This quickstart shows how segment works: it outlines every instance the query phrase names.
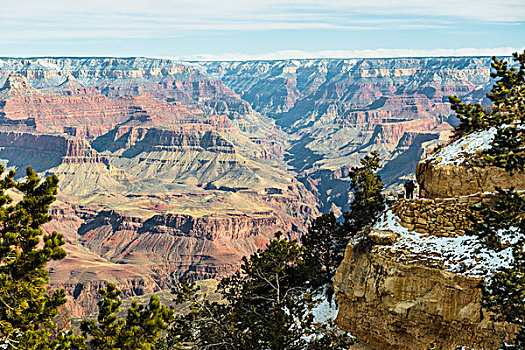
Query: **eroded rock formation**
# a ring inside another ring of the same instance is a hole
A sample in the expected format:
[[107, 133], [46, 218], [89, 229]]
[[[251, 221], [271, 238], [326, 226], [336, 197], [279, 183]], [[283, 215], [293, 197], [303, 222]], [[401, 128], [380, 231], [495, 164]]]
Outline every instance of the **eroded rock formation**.
[[480, 214], [472, 210], [472, 205], [493, 204], [495, 199], [494, 186], [510, 187], [520, 182], [522, 187], [524, 178], [490, 166], [483, 167], [480, 163], [480, 152], [490, 146], [492, 132], [484, 131], [455, 141], [429, 156], [418, 165], [418, 181], [421, 187], [420, 195], [428, 198], [391, 200], [377, 222], [367, 231], [371, 244], [357, 237], [347, 247], [344, 259], [335, 276], [335, 290], [340, 309], [337, 321], [341, 327], [378, 349], [428, 349], [431, 343], [441, 349], [455, 349], [462, 346], [475, 349], [498, 349], [512, 340], [519, 326], [493, 322], [490, 313], [481, 306], [481, 283], [492, 276], [497, 269], [509, 266], [512, 260], [510, 242], [519, 239], [515, 235], [498, 231], [505, 246], [501, 251], [486, 246], [478, 236], [466, 234], [474, 226], [473, 219]]
[[478, 166], [467, 164], [448, 164], [440, 166], [431, 165], [427, 163], [420, 163], [417, 168], [416, 173], [417, 180], [420, 185], [420, 196], [427, 198], [447, 198], [471, 194], [479, 192], [493, 192], [496, 186], [506, 188], [513, 187], [518, 190], [525, 190], [525, 174], [517, 172], [511, 178], [504, 169], [493, 166]]
[[515, 328], [491, 322], [489, 314], [481, 309], [481, 292], [479, 286], [481, 279], [463, 276], [426, 265], [424, 256], [420, 256], [420, 261], [415, 257], [409, 262], [397, 262], [398, 256], [409, 252], [396, 251], [392, 253], [388, 248], [378, 247], [367, 253], [359, 252], [356, 246], [348, 245], [343, 263], [337, 272], [335, 282], [337, 299], [340, 309], [337, 321], [340, 327], [350, 332], [363, 341], [379, 349], [389, 349], [426, 350], [432, 344], [442, 349], [455, 349], [459, 346], [467, 346], [478, 349], [498, 349], [503, 340], [510, 341]]

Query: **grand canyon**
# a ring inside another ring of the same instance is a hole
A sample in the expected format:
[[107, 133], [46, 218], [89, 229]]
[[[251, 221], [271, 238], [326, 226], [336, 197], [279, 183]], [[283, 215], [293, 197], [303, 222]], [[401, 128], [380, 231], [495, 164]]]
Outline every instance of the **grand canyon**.
[[417, 163], [428, 150], [447, 140], [456, 121], [448, 103], [448, 95], [455, 95], [469, 102], [483, 102], [491, 85], [489, 57], [456, 57], [369, 59], [318, 59], [259, 61], [193, 62], [146, 58], [0, 58], [0, 161], [8, 168], [15, 169], [20, 178], [28, 165], [42, 175], [55, 174], [60, 178], [60, 192], [51, 212], [56, 219], [45, 226], [47, 231], [57, 230], [65, 235], [67, 258], [50, 266], [51, 288], [66, 287], [69, 300], [67, 307], [72, 316], [84, 316], [96, 311], [97, 289], [108, 281], [116, 283], [126, 297], [169, 289], [181, 275], [199, 279], [225, 276], [236, 269], [241, 258], [264, 246], [278, 230], [290, 237], [300, 237], [311, 220], [323, 212], [333, 211], [338, 216], [347, 209], [352, 199], [348, 189], [348, 172], [365, 155], [376, 150], [382, 158], [381, 176], [388, 191], [398, 191], [406, 178], [413, 178]]

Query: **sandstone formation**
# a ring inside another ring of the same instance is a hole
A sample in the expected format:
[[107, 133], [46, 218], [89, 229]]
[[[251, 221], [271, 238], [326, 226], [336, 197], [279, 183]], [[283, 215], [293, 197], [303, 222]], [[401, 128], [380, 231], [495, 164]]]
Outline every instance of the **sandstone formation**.
[[467, 346], [478, 349], [498, 349], [503, 340], [510, 341], [515, 328], [491, 322], [488, 314], [480, 308], [481, 294], [479, 287], [481, 279], [462, 276], [426, 265], [424, 256], [417, 262], [413, 260], [408, 263], [404, 263], [396, 261], [398, 255], [408, 253], [403, 251], [390, 252], [388, 248], [376, 247], [369, 253], [359, 253], [354, 245], [348, 245], [345, 255], [345, 259], [337, 272], [335, 283], [337, 299], [340, 307], [337, 321], [340, 327], [348, 331], [365, 342], [379, 349], [393, 349], [427, 350], [432, 343], [442, 349], [455, 349], [459, 346]]
[[501, 169], [481, 164], [481, 153], [490, 146], [494, 131], [488, 130], [468, 135], [431, 154], [418, 164], [417, 178], [421, 187], [420, 194], [427, 198], [390, 200], [387, 208], [368, 232], [372, 245], [367, 248], [361, 238], [355, 238], [347, 247], [344, 259], [335, 276], [335, 294], [340, 307], [337, 321], [340, 326], [365, 342], [379, 349], [428, 349], [431, 343], [441, 349], [455, 349], [459, 347], [478, 349], [499, 349], [504, 342], [510, 343], [519, 326], [492, 322], [490, 313], [481, 306], [481, 282], [491, 278], [497, 269], [509, 266], [513, 258], [511, 245], [520, 239], [512, 229], [497, 231], [505, 248], [497, 252], [483, 243], [478, 236], [467, 234], [478, 213], [471, 208], [482, 203], [492, 205], [495, 199], [494, 186], [523, 188], [524, 175], [510, 174]]
[[416, 173], [417, 180], [420, 185], [420, 196], [427, 198], [444, 198], [460, 196], [481, 192], [489, 192], [494, 191], [496, 187], [508, 188], [513, 187], [518, 190], [525, 190], [525, 174], [517, 172], [513, 176], [509, 177], [505, 169], [487, 165], [479, 166], [464, 164], [455, 165], [449, 164], [437, 167], [426, 163], [420, 163], [417, 168]]
[[446, 199], [403, 200], [393, 203], [371, 230], [370, 237], [374, 243], [371, 249], [363, 248], [359, 238], [347, 246], [344, 259], [335, 276], [335, 290], [340, 309], [337, 319], [339, 326], [378, 349], [427, 349], [431, 343], [442, 349], [455, 349], [459, 346], [481, 349], [497, 349], [505, 341], [510, 342], [517, 327], [490, 321], [490, 313], [481, 308], [481, 293], [480, 284], [484, 278], [489, 278], [494, 270], [509, 263], [510, 247], [498, 253], [482, 245], [476, 236], [464, 236], [464, 231], [472, 225], [468, 217], [470, 205], [493, 200], [491, 194], [478, 195]]
[[507, 188], [513, 187], [517, 190], [525, 190], [525, 174], [521, 172], [508, 173], [505, 169], [493, 166], [484, 161], [483, 152], [489, 148], [496, 132], [495, 128], [473, 133], [451, 143], [445, 147], [427, 157], [416, 166], [416, 177], [420, 187], [420, 196], [427, 198], [442, 198], [462, 196], [482, 192], [493, 192], [496, 187]]

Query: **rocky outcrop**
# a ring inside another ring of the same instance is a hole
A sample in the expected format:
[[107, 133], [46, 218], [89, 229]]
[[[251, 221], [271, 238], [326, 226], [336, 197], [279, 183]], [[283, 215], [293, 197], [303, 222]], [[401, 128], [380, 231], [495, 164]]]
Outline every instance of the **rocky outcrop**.
[[11, 73], [6, 79], [3, 86], [0, 89], [0, 98], [4, 99], [15, 96], [25, 96], [35, 94], [39, 95], [39, 92], [31, 86], [28, 80], [22, 75], [15, 73]]
[[101, 151], [107, 150], [114, 151], [121, 149], [133, 150], [133, 147], [137, 147], [143, 152], [155, 149], [159, 150], [164, 148], [173, 151], [185, 152], [194, 151], [203, 151], [221, 153], [235, 153], [235, 146], [215, 131], [188, 130], [184, 131], [137, 127], [119, 127], [97, 139], [93, 143], [93, 147]]
[[[510, 266], [513, 258], [511, 245], [524, 238], [511, 229], [494, 232], [501, 238], [504, 248], [496, 250], [488, 246], [476, 235], [468, 235], [468, 230], [473, 228], [479, 214], [472, 208], [481, 204], [493, 205], [496, 197], [494, 186], [523, 188], [524, 180], [523, 174], [511, 174], [501, 169], [482, 164], [482, 152], [490, 147], [495, 130], [490, 129], [467, 135], [429, 155], [417, 167], [417, 177], [423, 198], [390, 200], [387, 208], [380, 216], [377, 222], [359, 237], [352, 240], [346, 250], [344, 259], [335, 276], [336, 298], [339, 304], [338, 324], [344, 329], [366, 342], [380, 349], [428, 349], [431, 343], [441, 349], [455, 349], [461, 347], [480, 349], [497, 349], [512, 339], [519, 326], [491, 321], [490, 313], [482, 307], [481, 283], [492, 277], [496, 270]], [[366, 234], [370, 239], [363, 239]]]
[[9, 165], [21, 168], [30, 165], [36, 170], [40, 172], [48, 170], [61, 164], [101, 164], [108, 167], [109, 163], [108, 159], [92, 149], [89, 143], [83, 139], [34, 133], [28, 133], [12, 131], [0, 131], [0, 148], [2, 153], [2, 157], [7, 160]]
[[365, 342], [380, 349], [411, 350], [428, 349], [431, 343], [439, 348], [449, 350], [462, 346], [480, 349], [498, 349], [503, 340], [510, 341], [516, 328], [491, 322], [488, 313], [480, 308], [481, 292], [479, 286], [481, 279], [462, 276], [436, 268], [425, 266], [424, 262], [401, 263], [396, 261], [397, 254], [404, 254], [374, 247], [371, 252], [359, 252], [357, 245], [349, 245], [346, 250], [344, 259], [335, 277], [336, 298], [340, 308], [337, 320], [339, 326]]
[[510, 176], [505, 169], [493, 166], [484, 165], [478, 166], [470, 164], [446, 164], [442, 165], [431, 163], [422, 162], [417, 165], [416, 175], [417, 181], [420, 187], [420, 196], [426, 198], [446, 198], [459, 196], [463, 196], [479, 192], [489, 192], [494, 191], [495, 187], [509, 188], [513, 187], [518, 190], [525, 190], [525, 174], [518, 172]]
[[511, 174], [504, 169], [492, 165], [486, 161], [484, 153], [492, 147], [492, 143], [496, 134], [496, 128], [492, 127], [486, 130], [482, 130], [471, 133], [451, 142], [429, 154], [416, 167], [416, 178], [420, 186], [420, 196], [427, 198], [444, 198], [468, 195], [479, 192], [493, 192], [496, 187], [507, 188], [513, 187], [518, 190], [525, 190], [525, 173], [517, 171]]

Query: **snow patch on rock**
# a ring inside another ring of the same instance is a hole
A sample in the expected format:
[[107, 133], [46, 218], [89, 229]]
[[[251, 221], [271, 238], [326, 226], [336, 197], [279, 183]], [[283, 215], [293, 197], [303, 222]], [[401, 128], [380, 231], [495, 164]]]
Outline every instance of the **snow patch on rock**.
[[335, 320], [339, 309], [336, 302], [334, 300], [331, 305], [326, 298], [322, 298], [324, 299], [312, 309], [312, 313], [314, 317], [314, 322], [319, 323], [324, 323], [330, 320]]
[[[509, 267], [513, 261], [512, 250], [511, 246], [500, 251], [495, 251], [481, 243], [477, 236], [468, 235], [453, 237], [442, 237], [411, 231], [401, 225], [397, 216], [389, 208], [372, 228], [379, 232], [384, 231], [391, 231], [399, 235], [394, 244], [383, 248], [403, 253], [403, 257], [397, 258], [406, 262], [425, 260], [440, 265], [447, 271], [471, 277], [490, 279], [496, 270], [505, 267]], [[518, 232], [514, 227], [507, 230], [500, 230], [498, 233], [503, 243], [510, 244], [516, 243], [519, 239]]]
[[446, 165], [450, 164], [457, 165], [465, 162], [467, 158], [472, 155], [489, 149], [492, 147], [492, 143], [497, 131], [497, 127], [491, 127], [490, 129], [476, 132], [466, 135], [443, 148], [439, 151], [427, 157], [424, 161], [427, 162], [432, 162], [441, 165]]

